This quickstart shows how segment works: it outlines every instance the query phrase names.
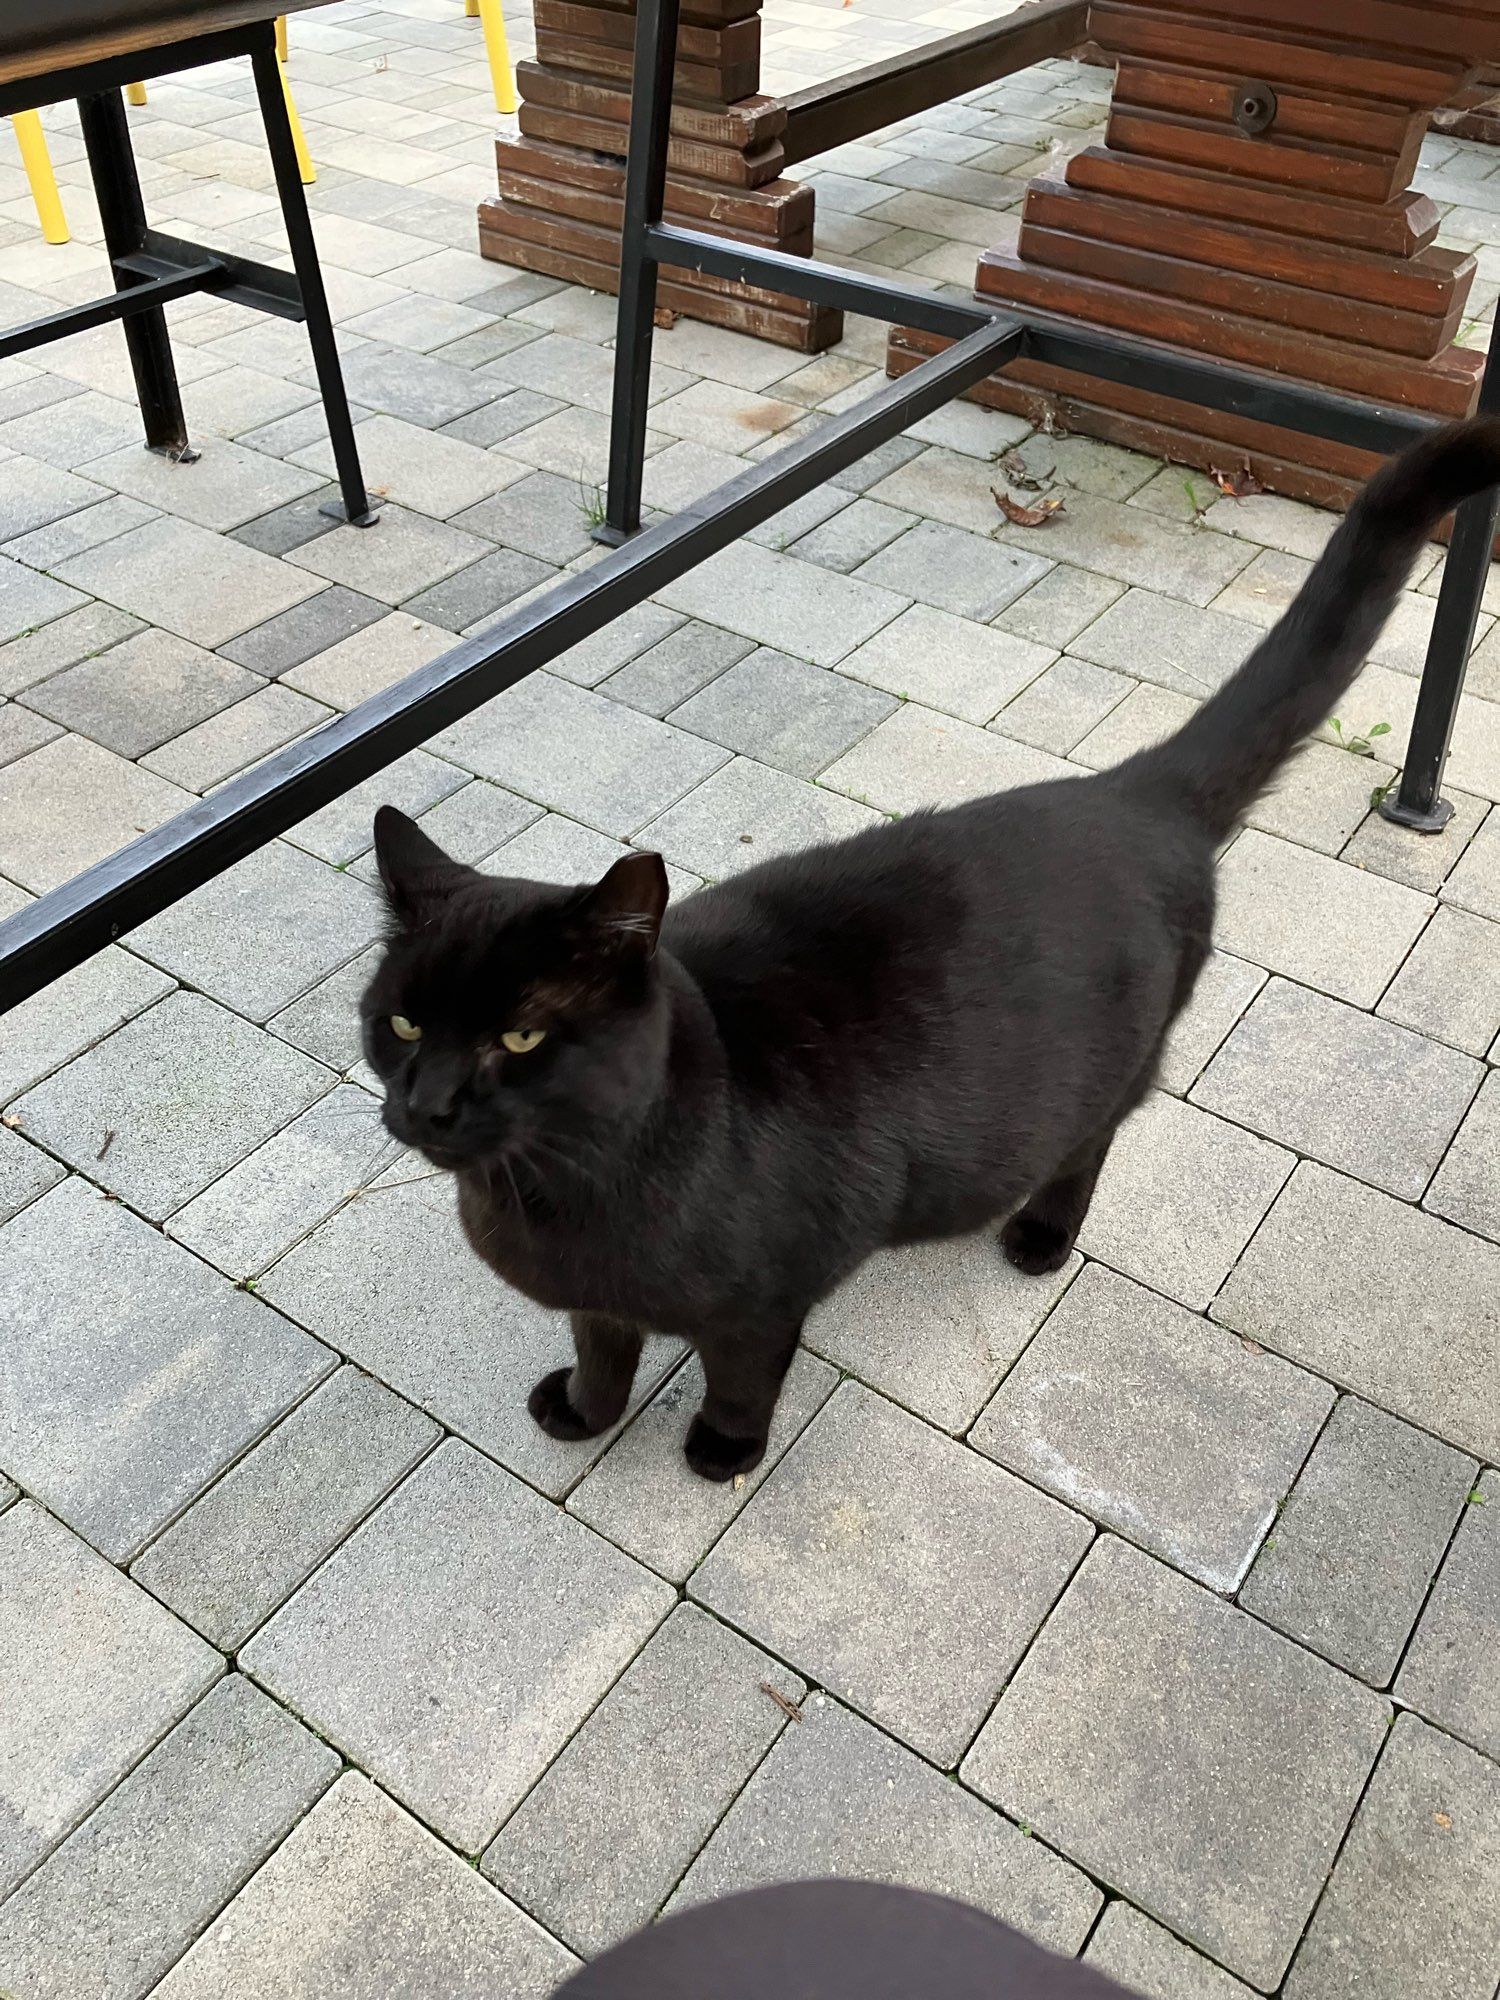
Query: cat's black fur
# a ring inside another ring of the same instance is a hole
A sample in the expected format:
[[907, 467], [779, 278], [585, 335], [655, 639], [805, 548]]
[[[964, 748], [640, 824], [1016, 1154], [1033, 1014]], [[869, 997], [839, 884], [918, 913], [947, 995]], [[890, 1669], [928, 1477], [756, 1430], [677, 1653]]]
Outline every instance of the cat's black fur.
[[[598, 1434], [624, 1413], [646, 1328], [684, 1336], [700, 1353], [708, 1390], [686, 1444], [693, 1469], [717, 1480], [754, 1467], [809, 1308], [880, 1246], [958, 1235], [999, 1220], [1004, 1251], [1024, 1272], [1053, 1271], [1069, 1254], [1117, 1126], [1150, 1088], [1166, 1031], [1190, 994], [1211, 942], [1215, 847], [1354, 677], [1428, 533], [1456, 501], [1500, 479], [1500, 420], [1437, 433], [1380, 471], [1340, 525], [1295, 602], [1230, 681], [1169, 741], [1104, 774], [996, 795], [748, 869], [667, 909], [666, 875], [656, 855], [623, 858], [596, 887], [573, 890], [487, 877], [451, 861], [411, 822], [388, 806], [376, 817], [377, 852], [394, 919], [388, 949], [363, 1003], [367, 1053], [385, 1083], [388, 1129], [457, 1174], [461, 1217], [474, 1249], [508, 1281], [545, 1305], [572, 1311], [578, 1362], [537, 1384], [529, 1408], [552, 1436]], [[540, 1027], [547, 1038], [528, 1054], [505, 1053], [503, 1032]], [[398, 1040], [391, 1015], [421, 1027], [419, 1042]]]

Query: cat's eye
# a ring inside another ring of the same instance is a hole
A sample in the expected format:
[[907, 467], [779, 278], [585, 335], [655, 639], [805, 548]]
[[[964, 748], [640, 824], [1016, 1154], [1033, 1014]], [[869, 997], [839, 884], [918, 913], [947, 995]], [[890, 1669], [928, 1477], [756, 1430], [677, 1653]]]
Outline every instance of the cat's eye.
[[398, 1038], [407, 1042], [415, 1042], [421, 1039], [422, 1030], [403, 1015], [390, 1016], [390, 1026]]
[[510, 1053], [519, 1055], [533, 1051], [545, 1038], [545, 1031], [538, 1029], [508, 1031], [502, 1034], [501, 1041], [504, 1048]]

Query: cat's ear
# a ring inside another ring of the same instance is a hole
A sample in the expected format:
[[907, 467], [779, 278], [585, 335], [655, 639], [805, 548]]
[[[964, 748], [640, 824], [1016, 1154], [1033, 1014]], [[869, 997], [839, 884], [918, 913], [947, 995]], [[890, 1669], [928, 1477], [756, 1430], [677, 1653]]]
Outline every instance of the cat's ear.
[[450, 858], [413, 820], [390, 804], [379, 807], [374, 818], [375, 851], [380, 878], [393, 913], [406, 924], [421, 922], [458, 887], [470, 871]]
[[627, 945], [647, 956], [655, 951], [670, 892], [664, 863], [660, 854], [641, 852], [628, 854], [616, 862], [584, 899], [580, 909], [590, 928], [605, 934], [612, 943]]

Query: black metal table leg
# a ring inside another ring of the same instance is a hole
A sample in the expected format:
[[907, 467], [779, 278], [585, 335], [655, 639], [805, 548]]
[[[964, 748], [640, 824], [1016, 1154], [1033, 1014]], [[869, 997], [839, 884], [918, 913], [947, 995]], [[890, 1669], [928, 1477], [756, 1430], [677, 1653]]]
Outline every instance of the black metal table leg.
[[277, 59], [273, 26], [266, 23], [251, 52], [255, 83], [316, 370], [342, 496], [340, 501], [326, 503], [323, 511], [361, 528], [374, 524], [377, 510], [365, 487], [330, 312], [305, 197]]
[[[1402, 773], [1378, 807], [1389, 821], [1426, 834], [1440, 831], [1453, 815], [1453, 805], [1440, 797], [1441, 782], [1463, 687], [1500, 514], [1500, 487], [1465, 501], [1456, 511]], [[1500, 341], [1491, 341], [1477, 406], [1484, 415], [1500, 411]]]
[[[81, 126], [117, 292], [139, 286], [139, 274], [123, 268], [122, 259], [140, 253], [146, 234], [146, 219], [122, 95], [117, 89], [78, 98]], [[164, 311], [158, 307], [130, 314], [123, 322], [148, 448], [180, 461], [197, 457], [190, 447]]]
[[613, 547], [639, 530], [658, 267], [647, 232], [662, 220], [680, 0], [638, 0], [622, 234], [610, 452], [605, 518], [594, 538]]

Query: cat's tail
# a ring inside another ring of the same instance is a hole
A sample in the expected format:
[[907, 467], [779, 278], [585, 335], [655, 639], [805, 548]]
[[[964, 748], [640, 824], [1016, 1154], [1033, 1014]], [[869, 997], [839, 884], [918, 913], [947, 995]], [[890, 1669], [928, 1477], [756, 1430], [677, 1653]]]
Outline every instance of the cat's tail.
[[1326, 718], [1357, 673], [1394, 607], [1422, 545], [1443, 518], [1459, 501], [1500, 482], [1500, 418], [1485, 418], [1443, 427], [1380, 467], [1358, 496], [1287, 611], [1227, 683], [1168, 741], [1128, 760], [1116, 773], [1122, 783], [1176, 796], [1215, 838], [1226, 836], [1298, 743]]

